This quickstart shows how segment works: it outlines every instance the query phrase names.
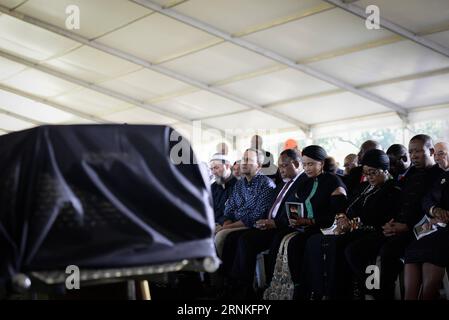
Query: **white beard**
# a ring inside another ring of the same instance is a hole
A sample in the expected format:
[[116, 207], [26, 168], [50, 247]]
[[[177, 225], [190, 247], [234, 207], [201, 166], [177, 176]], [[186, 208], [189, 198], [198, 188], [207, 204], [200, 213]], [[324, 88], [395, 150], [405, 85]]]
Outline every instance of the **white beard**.
[[225, 183], [225, 179], [222, 177], [217, 177], [216, 175], [215, 180], [215, 182], [220, 185], [224, 185]]

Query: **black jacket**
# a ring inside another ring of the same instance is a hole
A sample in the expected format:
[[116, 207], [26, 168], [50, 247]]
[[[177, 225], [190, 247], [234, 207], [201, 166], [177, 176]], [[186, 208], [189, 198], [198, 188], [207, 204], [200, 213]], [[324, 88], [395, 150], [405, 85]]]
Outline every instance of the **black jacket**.
[[424, 198], [422, 204], [424, 212], [428, 214], [431, 207], [435, 206], [441, 208], [445, 210], [449, 210], [449, 171], [442, 173], [439, 179], [437, 179], [432, 188], [427, 194]]
[[426, 169], [417, 169], [416, 167], [412, 167], [404, 178], [398, 183], [402, 191], [401, 198], [401, 210], [397, 220], [400, 222], [405, 223], [412, 229], [422, 218], [425, 213], [422, 207], [422, 202], [424, 197], [431, 189], [434, 183], [437, 181], [444, 171], [437, 165], [431, 167]]
[[366, 226], [374, 227], [375, 230], [380, 231], [382, 226], [393, 218], [400, 210], [401, 190], [396, 185], [394, 180], [387, 180], [381, 187], [370, 189], [368, 182], [363, 183], [361, 191], [350, 200], [346, 215], [351, 219], [357, 217], [359, 217], [363, 225]]
[[224, 222], [224, 210], [226, 202], [232, 193], [234, 186], [237, 181], [236, 177], [232, 177], [229, 181], [225, 183], [225, 188], [221, 185], [220, 185], [215, 182], [211, 185], [212, 196], [213, 198], [214, 210], [215, 222], [222, 225]]

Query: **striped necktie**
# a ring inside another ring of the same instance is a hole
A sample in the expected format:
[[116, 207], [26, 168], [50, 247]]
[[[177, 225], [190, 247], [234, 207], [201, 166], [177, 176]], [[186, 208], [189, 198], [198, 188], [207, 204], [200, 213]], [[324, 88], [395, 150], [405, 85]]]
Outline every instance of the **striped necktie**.
[[290, 179], [284, 186], [280, 192], [279, 193], [273, 205], [270, 210], [268, 215], [268, 219], [273, 219], [274, 210], [279, 203], [281, 202], [284, 197], [286, 192], [291, 184], [293, 183], [293, 179]]

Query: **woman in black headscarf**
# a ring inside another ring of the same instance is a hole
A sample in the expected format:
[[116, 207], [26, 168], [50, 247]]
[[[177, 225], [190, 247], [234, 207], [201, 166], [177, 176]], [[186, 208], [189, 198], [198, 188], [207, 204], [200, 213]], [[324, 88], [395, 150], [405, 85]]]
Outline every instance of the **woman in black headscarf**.
[[[307, 298], [314, 292], [315, 298], [350, 298], [352, 292], [351, 271], [345, 260], [344, 250], [350, 243], [371, 233], [382, 235], [382, 226], [391, 219], [390, 215], [395, 212], [399, 206], [400, 190], [395, 185], [388, 172], [389, 166], [389, 158], [382, 150], [369, 150], [365, 155], [362, 162], [363, 172], [368, 181], [362, 184], [361, 190], [350, 199], [345, 213], [339, 214], [335, 217], [334, 228], [330, 230], [331, 235], [316, 234], [308, 240], [304, 257], [303, 274], [301, 293]], [[325, 272], [327, 277], [323, 279]]]
[[305, 172], [308, 178], [302, 183], [298, 187], [296, 194], [297, 201], [303, 204], [304, 212], [304, 216], [294, 220], [290, 220], [291, 226], [298, 230], [298, 234], [290, 240], [288, 247], [288, 262], [292, 280], [295, 285], [295, 298], [298, 298], [298, 286], [300, 282], [303, 258], [303, 254], [307, 240], [311, 236], [320, 232], [320, 228], [326, 228], [332, 225], [334, 218], [337, 214], [345, 212], [346, 204], [346, 192], [344, 184], [336, 175], [329, 173], [323, 171], [324, 162], [327, 157], [326, 151], [320, 146], [312, 145], [303, 149], [302, 154], [302, 160]]

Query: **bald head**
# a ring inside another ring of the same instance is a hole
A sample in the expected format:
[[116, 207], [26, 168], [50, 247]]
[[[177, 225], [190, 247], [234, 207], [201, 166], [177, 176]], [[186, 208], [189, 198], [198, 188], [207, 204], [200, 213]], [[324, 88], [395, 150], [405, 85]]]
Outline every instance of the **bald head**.
[[378, 149], [380, 150], [382, 149], [380, 144], [376, 141], [372, 140], [367, 140], [361, 145], [360, 150], [357, 156], [358, 156], [358, 161], [360, 165], [364, 155], [367, 151], [374, 149]]
[[436, 151], [437, 150], [443, 150], [448, 151], [449, 149], [449, 143], [447, 142], [440, 142], [436, 143], [434, 147]]
[[438, 142], [440, 143], [436, 143], [434, 147], [435, 151], [434, 155], [435, 161], [443, 170], [448, 170], [449, 168], [449, 143], [445, 142]]

